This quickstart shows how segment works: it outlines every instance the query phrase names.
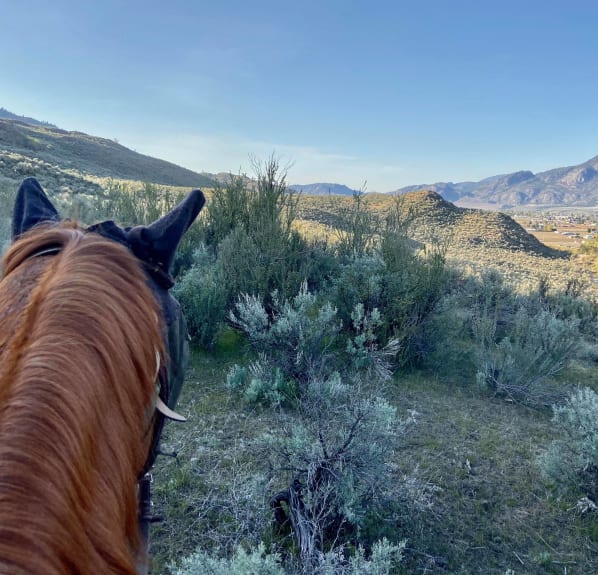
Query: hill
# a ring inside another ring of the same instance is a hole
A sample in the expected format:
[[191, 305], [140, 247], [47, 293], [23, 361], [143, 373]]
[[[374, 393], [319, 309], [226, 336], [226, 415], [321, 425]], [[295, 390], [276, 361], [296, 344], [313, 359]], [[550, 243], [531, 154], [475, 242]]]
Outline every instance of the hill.
[[341, 184], [329, 183], [315, 183], [311, 184], [294, 184], [288, 187], [296, 192], [309, 195], [336, 195], [351, 196], [359, 192]]
[[42, 126], [54, 128], [58, 127], [48, 122], [40, 121], [30, 117], [23, 116], [19, 116], [13, 113], [2, 107], [0, 110], [0, 119], [6, 119], [20, 121], [20, 122], [36, 126]]
[[0, 174], [5, 178], [17, 180], [26, 175], [36, 175], [36, 172], [27, 172], [26, 163], [41, 164], [47, 169], [49, 165], [58, 172], [83, 176], [108, 177], [120, 179], [145, 181], [163, 185], [193, 187], [210, 187], [214, 184], [210, 178], [169, 162], [137, 153], [114, 141], [78, 132], [67, 131], [45, 124], [34, 125], [13, 119], [0, 119], [0, 158], [2, 162]]
[[578, 165], [553, 169], [535, 174], [527, 170], [489, 177], [477, 182], [440, 182], [429, 184], [409, 186], [398, 189], [390, 194], [401, 194], [422, 189], [436, 191], [449, 201], [457, 202], [463, 206], [492, 206], [496, 209], [504, 209], [516, 206], [528, 205], [535, 206], [598, 206], [598, 155]]
[[231, 181], [231, 179], [237, 180], [238, 179], [242, 180], [243, 184], [252, 189], [256, 186], [256, 181], [245, 174], [235, 174], [231, 172], [220, 172], [216, 173], [202, 172], [202, 176], [203, 175], [208, 178], [214, 182], [223, 186], [228, 185]]
[[419, 230], [450, 230], [450, 234], [460, 247], [479, 247], [496, 248], [552, 257], [563, 254], [545, 246], [509, 216], [503, 213], [484, 210], [459, 207], [447, 201], [439, 194], [433, 191], [420, 191], [406, 194], [403, 200], [406, 211], [412, 214], [416, 225]]
[[[432, 191], [407, 192], [398, 198], [385, 194], [368, 194], [363, 197], [363, 205], [383, 219], [395, 201], [400, 201], [406, 218], [410, 218], [409, 236], [422, 245], [439, 244], [443, 246], [449, 263], [467, 274], [482, 275], [493, 269], [498, 270], [514, 289], [524, 292], [538, 285], [539, 280], [548, 280], [554, 288], [565, 289], [573, 281], [580, 282], [594, 297], [598, 297], [598, 283], [591, 271], [579, 260], [580, 256], [548, 247], [539, 241], [508, 215], [494, 211], [460, 207], [443, 199], [441, 195]], [[352, 198], [336, 196], [301, 196], [299, 200], [299, 228], [306, 234], [334, 241], [337, 236], [336, 228], [342, 225], [342, 213], [352, 207]]]
[[[448, 236], [460, 249], [466, 247], [488, 247], [552, 257], [562, 253], [547, 247], [526, 231], [508, 215], [497, 212], [459, 207], [446, 200], [437, 191], [406, 192], [400, 199], [402, 207], [412, 220], [412, 233], [417, 240], [432, 236]], [[351, 205], [352, 200], [348, 198], [338, 198], [313, 197], [300, 199], [300, 216], [303, 220], [320, 223], [330, 228], [338, 227], [340, 212]], [[363, 204], [383, 218], [396, 199], [383, 194], [367, 194], [363, 200]]]

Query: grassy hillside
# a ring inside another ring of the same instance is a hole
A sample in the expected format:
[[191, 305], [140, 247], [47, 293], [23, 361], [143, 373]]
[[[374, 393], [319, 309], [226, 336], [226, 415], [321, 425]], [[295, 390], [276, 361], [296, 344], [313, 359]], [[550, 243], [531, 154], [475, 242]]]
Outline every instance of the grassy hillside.
[[[472, 247], [485, 246], [525, 252], [552, 257], [560, 255], [539, 242], [511, 218], [503, 213], [460, 208], [442, 198], [438, 193], [431, 191], [408, 192], [398, 199], [404, 211], [412, 219], [414, 234], [420, 239], [434, 235], [452, 240], [461, 247], [468, 245]], [[323, 197], [302, 197], [300, 201], [300, 217], [305, 220], [318, 222], [335, 228], [338, 223], [339, 207], [349, 207], [353, 200], [349, 198]], [[364, 205], [382, 218], [394, 204], [398, 198], [381, 194], [364, 195]]]
[[[0, 158], [11, 153], [16, 153], [30, 161], [41, 161], [54, 167], [60, 171], [75, 171], [85, 176], [108, 177], [129, 180], [138, 180], [173, 186], [200, 187], [209, 187], [213, 185], [213, 181], [202, 175], [168, 162], [137, 153], [114, 141], [77, 132], [70, 132], [48, 126], [35, 126], [12, 120], [0, 120]], [[1, 174], [5, 177], [12, 176], [3, 170]]]

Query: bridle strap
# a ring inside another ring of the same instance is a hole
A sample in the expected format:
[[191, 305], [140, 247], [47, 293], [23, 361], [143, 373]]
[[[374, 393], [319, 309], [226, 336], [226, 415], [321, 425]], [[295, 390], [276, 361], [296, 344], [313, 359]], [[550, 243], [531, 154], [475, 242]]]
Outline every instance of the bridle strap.
[[27, 259], [49, 255], [55, 255], [59, 253], [63, 247], [59, 246], [51, 246], [53, 247], [48, 247], [40, 249], [40, 250], [29, 255]]

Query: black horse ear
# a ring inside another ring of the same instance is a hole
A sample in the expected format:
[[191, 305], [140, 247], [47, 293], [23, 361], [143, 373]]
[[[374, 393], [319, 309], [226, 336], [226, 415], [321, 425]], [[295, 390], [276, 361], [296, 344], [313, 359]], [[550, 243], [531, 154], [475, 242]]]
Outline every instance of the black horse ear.
[[45, 221], [60, 221], [58, 213], [49, 199], [43, 190], [37, 179], [31, 177], [25, 179], [21, 184], [17, 192], [13, 214], [12, 229], [12, 237], [14, 241], [19, 236], [28, 231], [34, 226]]
[[191, 192], [180, 204], [167, 214], [148, 226], [139, 226], [131, 229], [128, 233], [128, 240], [132, 250], [139, 259], [153, 266], [156, 266], [167, 275], [173, 261], [176, 249], [184, 234], [197, 217], [205, 203], [205, 198], [201, 190], [197, 189]]

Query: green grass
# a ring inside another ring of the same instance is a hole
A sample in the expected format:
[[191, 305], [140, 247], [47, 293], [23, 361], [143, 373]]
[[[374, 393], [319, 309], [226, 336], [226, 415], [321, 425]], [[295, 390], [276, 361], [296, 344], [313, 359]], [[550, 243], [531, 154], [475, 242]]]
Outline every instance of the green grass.
[[[557, 499], [541, 477], [536, 458], [553, 438], [549, 412], [531, 409], [481, 393], [477, 388], [453, 384], [425, 374], [415, 373], [397, 377], [385, 393], [403, 416], [414, 412], [416, 422], [401, 440], [396, 462], [397, 497], [406, 491], [398, 486], [410, 484], [414, 500], [400, 502], [383, 529], [378, 525], [375, 529], [398, 539], [409, 538], [401, 573], [504, 574], [507, 569], [529, 574], [572, 573], [598, 573], [598, 526], [595, 518], [581, 517], [572, 510], [576, 499]], [[243, 361], [243, 343], [233, 332], [225, 332], [213, 355], [193, 350], [191, 370], [178, 410], [191, 418], [187, 424], [168, 426], [164, 445], [179, 452], [178, 460], [161, 459], [155, 471], [155, 508], [166, 520], [154, 528], [153, 543], [155, 573], [166, 573], [165, 565], [191, 552], [198, 545], [210, 550], [220, 547], [224, 553], [235, 544], [255, 545], [261, 538], [268, 542], [278, 540], [272, 530], [267, 502], [277, 486], [269, 484], [255, 441], [272, 426], [272, 419], [267, 409], [249, 408], [225, 389], [226, 372], [233, 363]]]
[[[267, 507], [267, 490], [260, 485], [258, 455], [252, 451], [252, 444], [258, 436], [270, 428], [269, 412], [259, 409], [248, 409], [225, 388], [226, 373], [232, 364], [243, 359], [242, 344], [234, 332], [225, 331], [212, 355], [194, 349], [186, 383], [177, 410], [188, 418], [188, 423], [167, 425], [163, 439], [163, 450], [177, 452], [177, 459], [160, 457], [155, 468], [154, 500], [156, 513], [164, 517], [164, 521], [153, 528], [152, 545], [155, 573], [164, 573], [167, 563], [190, 553], [199, 545], [206, 549], [221, 548], [223, 552], [232, 550], [238, 543], [255, 544], [267, 533], [268, 523], [263, 517]], [[254, 501], [256, 494], [262, 497]]]

